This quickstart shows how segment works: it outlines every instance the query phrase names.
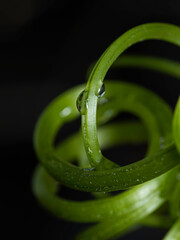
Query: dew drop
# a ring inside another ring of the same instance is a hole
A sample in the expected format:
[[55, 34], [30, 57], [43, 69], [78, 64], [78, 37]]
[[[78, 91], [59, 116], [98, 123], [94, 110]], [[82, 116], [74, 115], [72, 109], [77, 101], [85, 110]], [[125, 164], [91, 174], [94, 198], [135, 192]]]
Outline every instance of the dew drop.
[[88, 153], [92, 153], [92, 149], [91, 151], [90, 147], [88, 147]]
[[98, 92], [98, 96], [99, 98], [103, 96], [105, 93], [105, 84], [103, 82], [103, 86], [102, 84], [101, 88], [99, 88]]
[[86, 109], [88, 109], [88, 91], [85, 91], [85, 90], [81, 92], [76, 101], [76, 105], [78, 110], [81, 114], [81, 115], [85, 114]]
[[76, 105], [79, 112], [81, 112], [81, 108], [83, 93], [84, 95], [84, 89], [79, 95], [76, 101]]
[[60, 117], [64, 118], [70, 115], [72, 111], [72, 109], [70, 107], [66, 107], [59, 113]]

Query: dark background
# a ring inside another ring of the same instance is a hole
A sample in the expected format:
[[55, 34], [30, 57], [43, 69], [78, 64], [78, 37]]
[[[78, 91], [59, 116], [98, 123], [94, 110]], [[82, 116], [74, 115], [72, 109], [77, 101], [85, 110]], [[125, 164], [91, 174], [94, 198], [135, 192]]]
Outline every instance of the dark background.
[[[148, 22], [166, 22], [180, 25], [180, 1], [176, 0], [167, 1], [157, 0], [146, 1], [140, 0], [83, 1], [39, 0], [1, 0], [0, 5], [0, 107], [1, 114], [0, 119], [1, 180], [3, 204], [0, 205], [4, 213], [3, 218], [7, 239], [10, 233], [20, 239], [29, 237], [33, 239], [71, 239], [84, 225], [68, 223], [57, 219], [46, 212], [38, 205], [31, 191], [31, 178], [37, 162], [32, 143], [33, 128], [38, 117], [43, 108], [56, 96], [71, 87], [86, 81], [85, 77], [88, 66], [102, 54], [109, 44], [128, 29], [137, 25]], [[180, 89], [179, 80], [168, 77], [162, 74], [152, 73], [145, 71], [133, 70], [129, 71], [123, 70], [111, 72], [108, 76], [116, 77], [143, 85], [156, 92], [174, 108]], [[132, 46], [127, 53], [142, 53], [160, 56], [180, 60], [180, 49], [169, 44], [161, 42], [149, 41]], [[121, 239], [161, 239], [166, 231], [145, 228]], [[63, 190], [66, 196], [73, 197], [73, 193]]]

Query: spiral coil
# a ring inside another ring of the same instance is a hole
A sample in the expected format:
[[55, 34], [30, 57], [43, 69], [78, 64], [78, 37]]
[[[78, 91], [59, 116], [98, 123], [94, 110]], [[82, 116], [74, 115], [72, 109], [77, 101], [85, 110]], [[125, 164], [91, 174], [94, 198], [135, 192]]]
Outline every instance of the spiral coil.
[[[41, 115], [35, 129], [34, 142], [37, 155], [41, 163], [36, 169], [33, 179], [33, 189], [36, 196], [43, 206], [58, 217], [75, 222], [98, 223], [76, 236], [79, 239], [108, 239], [125, 233], [137, 223], [158, 227], [172, 227], [164, 239], [180, 239], [180, 120], [180, 100], [177, 104], [174, 117], [168, 105], [160, 98], [145, 88], [125, 82], [106, 80], [104, 85], [103, 80], [110, 67], [132, 66], [151, 69], [165, 73], [180, 79], [180, 63], [159, 58], [136, 56], [123, 56], [117, 59], [122, 52], [132, 45], [138, 42], [151, 39], [163, 40], [180, 46], [180, 28], [173, 25], [158, 23], [140, 25], [130, 30], [117, 39], [102, 55], [92, 70], [86, 86], [78, 86], [64, 93], [51, 102]], [[148, 141], [148, 148], [146, 157], [140, 161], [122, 167], [103, 156], [101, 150], [118, 144], [129, 143], [139, 143]], [[95, 199], [81, 202], [67, 200], [56, 195], [59, 186], [57, 182], [73, 189], [90, 192], [94, 195]], [[56, 135], [63, 125], [78, 118], [81, 113], [82, 134], [79, 132], [67, 138], [58, 147], [54, 145]], [[139, 117], [141, 122], [135, 120], [117, 123], [107, 123], [118, 114], [125, 111], [132, 113]], [[170, 203], [169, 216], [165, 221], [161, 213], [155, 212], [166, 202]], [[100, 193], [126, 189], [126, 191], [115, 196]], [[78, 161], [78, 166], [73, 165], [74, 158]], [[172, 128], [172, 117], [173, 119], [173, 131]]]

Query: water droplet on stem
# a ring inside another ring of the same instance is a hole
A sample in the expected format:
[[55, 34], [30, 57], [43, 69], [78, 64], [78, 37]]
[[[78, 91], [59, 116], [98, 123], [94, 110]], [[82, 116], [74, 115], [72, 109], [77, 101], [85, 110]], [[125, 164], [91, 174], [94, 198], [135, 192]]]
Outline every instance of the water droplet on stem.
[[76, 101], [76, 105], [79, 112], [81, 112], [81, 108], [82, 100], [84, 92], [84, 89], [79, 95]]
[[99, 98], [103, 96], [105, 93], [105, 84], [103, 82], [103, 85], [101, 87], [98, 91], [98, 96]]
[[81, 92], [76, 101], [76, 105], [78, 110], [81, 114], [81, 115], [85, 114], [85, 110], [88, 109], [88, 98], [87, 100], [88, 96], [88, 91], [85, 91], [85, 90]]

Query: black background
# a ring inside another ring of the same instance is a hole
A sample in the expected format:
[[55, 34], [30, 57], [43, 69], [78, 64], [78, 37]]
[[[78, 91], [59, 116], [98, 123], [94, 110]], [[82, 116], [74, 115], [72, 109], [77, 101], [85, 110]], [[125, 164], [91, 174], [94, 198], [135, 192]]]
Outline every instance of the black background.
[[[0, 117], [1, 179], [2, 192], [1, 196], [4, 201], [1, 205], [6, 232], [7, 240], [10, 233], [20, 238], [45, 239], [71, 239], [84, 225], [68, 223], [57, 219], [46, 212], [40, 207], [33, 196], [31, 189], [31, 178], [37, 162], [32, 143], [33, 128], [38, 117], [43, 108], [56, 96], [71, 87], [85, 82], [86, 71], [89, 65], [100, 56], [110, 43], [131, 27], [148, 22], [166, 22], [180, 25], [180, 1], [176, 0], [167, 1], [157, 0], [146, 1], [140, 0], [83, 1], [37, 0], [13, 0], [9, 1], [1, 0], [0, 5], [0, 105], [1, 113]], [[108, 76], [116, 77], [143, 85], [156, 92], [174, 108], [180, 89], [180, 84], [178, 80], [160, 74], [131, 69], [131, 71], [124, 70], [111, 72]], [[180, 49], [167, 43], [148, 41], [132, 47], [126, 52], [131, 53], [142, 53], [160, 56], [180, 60]], [[121, 239], [161, 239], [166, 231], [145, 228]], [[72, 196], [66, 189], [64, 194]]]

